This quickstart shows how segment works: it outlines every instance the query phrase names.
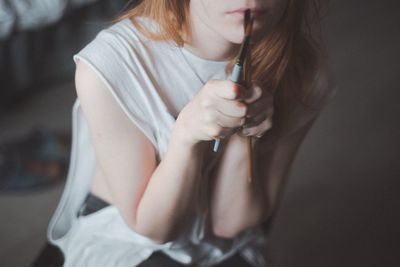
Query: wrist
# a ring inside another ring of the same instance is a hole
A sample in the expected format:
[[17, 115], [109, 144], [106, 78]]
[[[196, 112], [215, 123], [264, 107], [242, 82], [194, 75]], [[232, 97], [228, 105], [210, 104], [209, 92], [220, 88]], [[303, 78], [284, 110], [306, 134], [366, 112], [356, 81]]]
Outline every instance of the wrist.
[[196, 159], [196, 161], [202, 157], [204, 150], [204, 142], [197, 142], [192, 140], [184, 131], [186, 129], [179, 128], [179, 126], [175, 126], [171, 133], [170, 139], [168, 144], [167, 153], [168, 154], [172, 153], [176, 158], [178, 154], [182, 159], [187, 160], [192, 159]]
[[199, 142], [199, 141], [192, 138], [187, 128], [183, 126], [179, 120], [177, 120], [172, 130], [171, 135], [171, 141], [180, 145], [181, 146], [183, 146], [188, 149], [193, 149], [198, 146]]
[[236, 132], [235, 136], [237, 140], [243, 142], [247, 142], [247, 141], [250, 137], [253, 145], [253, 146], [259, 143], [263, 137], [264, 136], [259, 137], [254, 135], [249, 135], [243, 134], [243, 129], [241, 128]]
[[232, 151], [235, 151], [236, 157], [247, 158], [248, 154], [247, 155], [249, 142], [250, 140], [252, 148], [254, 152], [254, 150], [258, 143], [257, 139], [259, 139], [252, 136], [247, 136], [241, 135], [238, 133], [234, 133], [229, 139], [227, 143], [227, 146], [231, 147]]

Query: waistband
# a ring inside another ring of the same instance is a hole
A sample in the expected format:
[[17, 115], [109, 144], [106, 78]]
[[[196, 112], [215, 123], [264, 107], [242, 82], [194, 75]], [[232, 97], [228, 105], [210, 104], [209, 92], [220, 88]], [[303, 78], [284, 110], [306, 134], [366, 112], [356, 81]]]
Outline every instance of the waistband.
[[77, 217], [89, 215], [90, 214], [100, 210], [110, 205], [108, 202], [95, 195], [90, 192], [89, 192], [85, 199], [85, 200], [82, 205], [77, 214]]

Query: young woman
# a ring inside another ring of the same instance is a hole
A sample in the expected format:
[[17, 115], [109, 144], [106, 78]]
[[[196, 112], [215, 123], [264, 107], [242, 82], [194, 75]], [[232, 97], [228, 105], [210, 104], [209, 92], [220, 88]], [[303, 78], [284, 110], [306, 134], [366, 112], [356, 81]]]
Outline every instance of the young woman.
[[[101, 31], [98, 36], [74, 57], [76, 64], [76, 89], [78, 97], [73, 110], [73, 144], [70, 170], [62, 198], [49, 226], [48, 237], [51, 243], [61, 249], [64, 256], [64, 266], [168, 266], [168, 262], [177, 265], [208, 266], [237, 266], [267, 266], [266, 247], [268, 228], [291, 164], [302, 141], [325, 104], [332, 98], [334, 92], [328, 82], [320, 51], [309, 30], [309, 17], [316, 6], [315, 1], [277, 0], [144, 0], [136, 7], [124, 14], [110, 27]], [[244, 12], [248, 8], [254, 17], [253, 42], [250, 53], [252, 82], [247, 88], [236, 85], [229, 80], [234, 60], [244, 36]], [[248, 136], [252, 136], [254, 176], [248, 181]], [[219, 149], [215, 154], [213, 146], [215, 138], [221, 141]]]

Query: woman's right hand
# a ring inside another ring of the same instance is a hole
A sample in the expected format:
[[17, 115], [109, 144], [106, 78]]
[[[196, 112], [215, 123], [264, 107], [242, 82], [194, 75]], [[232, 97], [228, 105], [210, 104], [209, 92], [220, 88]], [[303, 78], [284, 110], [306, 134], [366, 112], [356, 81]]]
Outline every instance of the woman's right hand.
[[245, 119], [247, 108], [242, 97], [245, 93], [245, 88], [228, 80], [210, 80], [203, 86], [199, 92], [181, 111], [176, 121], [176, 126], [175, 130], [179, 132], [179, 136], [184, 139], [185, 143], [192, 145], [203, 141], [224, 138], [232, 134], [241, 126], [245, 123]]

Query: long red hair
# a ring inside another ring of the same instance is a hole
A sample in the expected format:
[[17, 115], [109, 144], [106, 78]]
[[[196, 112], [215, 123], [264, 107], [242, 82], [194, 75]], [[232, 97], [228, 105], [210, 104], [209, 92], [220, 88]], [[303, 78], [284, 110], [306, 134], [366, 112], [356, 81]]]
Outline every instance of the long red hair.
[[[305, 101], [309, 92], [310, 87], [319, 65], [320, 52], [319, 39], [313, 32], [314, 26], [318, 26], [319, 18], [319, 0], [289, 0], [283, 14], [272, 32], [254, 44], [251, 50], [251, 78], [262, 88], [275, 94], [274, 105], [274, 132], [278, 134], [283, 128], [285, 117], [290, 114], [292, 106], [300, 104], [307, 108], [312, 108], [312, 104]], [[145, 35], [154, 41], [173, 40], [179, 47], [184, 45], [183, 33], [190, 33], [190, 1], [176, 0], [143, 0], [134, 7], [129, 9], [113, 21], [116, 22], [129, 18], [138, 29]], [[156, 33], [142, 27], [135, 18], [141, 16], [149, 18], [160, 25], [162, 31]], [[235, 62], [233, 57], [227, 66], [226, 72], [230, 73]]]

